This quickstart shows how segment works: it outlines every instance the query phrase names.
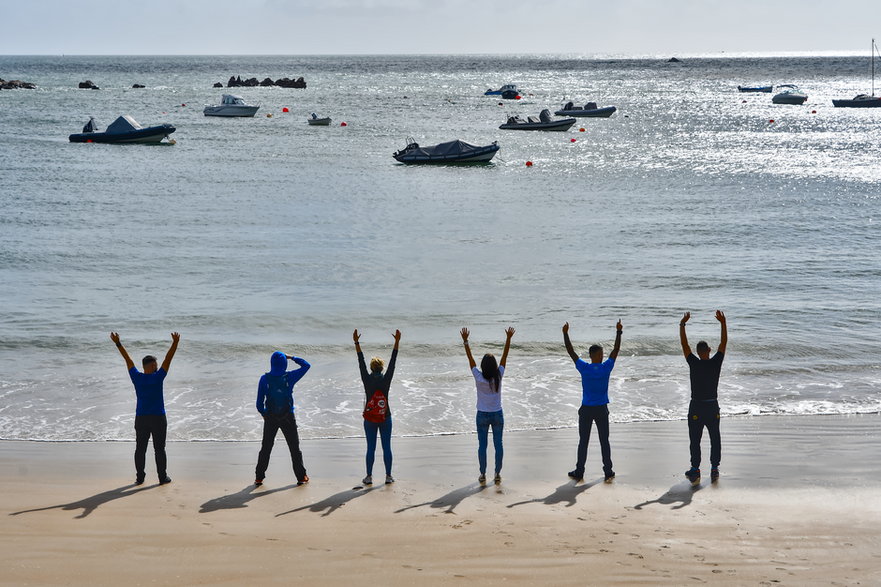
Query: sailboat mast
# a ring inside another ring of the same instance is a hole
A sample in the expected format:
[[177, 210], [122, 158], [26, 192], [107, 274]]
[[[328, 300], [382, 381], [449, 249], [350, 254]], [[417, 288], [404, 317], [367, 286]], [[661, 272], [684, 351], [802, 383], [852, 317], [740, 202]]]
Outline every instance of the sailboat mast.
[[871, 41], [872, 45], [870, 50], [871, 52], [871, 66], [872, 88], [872, 95], [874, 98], [874, 68], [875, 46], [875, 42], [873, 37]]

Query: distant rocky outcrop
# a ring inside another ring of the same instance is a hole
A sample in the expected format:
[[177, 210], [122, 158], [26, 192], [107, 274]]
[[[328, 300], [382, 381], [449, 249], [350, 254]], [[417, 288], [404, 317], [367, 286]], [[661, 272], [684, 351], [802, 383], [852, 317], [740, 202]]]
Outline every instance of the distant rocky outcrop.
[[8, 81], [0, 78], [0, 89], [35, 89], [36, 87], [35, 83], [20, 81], [22, 80], [10, 80]]
[[222, 82], [218, 82], [213, 85], [214, 88], [222, 88], [224, 87]]
[[101, 89], [90, 80], [85, 80], [87, 81], [81, 82], [78, 84], [78, 88], [83, 89], [91, 89], [96, 90]]
[[670, 63], [680, 63], [681, 61], [681, 60], [675, 57], [671, 57], [668, 61]]
[[[285, 77], [274, 81], [268, 77], [261, 81], [254, 77], [243, 80], [240, 76], [231, 76], [228, 81], [226, 87], [258, 87], [256, 86], [267, 87], [274, 86], [288, 88], [306, 88], [306, 82], [302, 76], [295, 80]], [[214, 87], [223, 87], [218, 82]]]
[[136, 83], [132, 85], [132, 88], [135, 89], [145, 88], [145, 86], [140, 84], [139, 84]]

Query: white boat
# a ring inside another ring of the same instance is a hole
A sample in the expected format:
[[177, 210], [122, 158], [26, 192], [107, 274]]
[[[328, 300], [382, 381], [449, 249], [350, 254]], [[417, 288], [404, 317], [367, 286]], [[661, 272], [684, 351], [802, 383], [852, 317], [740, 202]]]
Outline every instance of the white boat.
[[497, 90], [488, 89], [483, 95], [501, 95], [506, 92], [520, 93], [518, 88], [517, 88], [516, 84], [504, 84], [501, 88]]
[[234, 95], [224, 94], [220, 105], [208, 105], [203, 109], [204, 116], [237, 117], [253, 117], [256, 113], [260, 106], [247, 104], [241, 97]]
[[807, 94], [800, 89], [796, 85], [790, 84], [782, 84], [777, 86], [779, 92], [772, 97], [772, 103], [777, 104], [787, 104], [800, 105], [804, 103], [808, 98]]
[[315, 113], [311, 113], [311, 118], [307, 119], [307, 124], [314, 126], [328, 126], [332, 119], [328, 117], [320, 118]]
[[873, 38], [871, 44], [871, 56], [870, 61], [871, 65], [872, 95], [859, 94], [852, 99], [844, 99], [832, 100], [834, 107], [869, 108], [881, 107], [881, 97], [874, 96], [874, 83], [875, 71], [874, 62], [875, 54], [878, 53], [878, 49]]

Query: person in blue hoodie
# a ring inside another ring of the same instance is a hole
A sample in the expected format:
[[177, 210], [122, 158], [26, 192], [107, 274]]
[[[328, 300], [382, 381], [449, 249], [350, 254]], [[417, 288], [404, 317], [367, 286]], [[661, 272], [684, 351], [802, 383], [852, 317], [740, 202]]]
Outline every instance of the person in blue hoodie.
[[144, 483], [145, 477], [146, 453], [149, 440], [152, 436], [159, 484], [170, 484], [171, 480], [167, 473], [166, 439], [167, 429], [167, 419], [164, 404], [163, 383], [178, 346], [180, 334], [176, 332], [171, 333], [172, 343], [161, 366], [157, 366], [157, 358], [149, 354], [142, 359], [143, 372], [139, 372], [123, 345], [117, 332], [111, 332], [110, 337], [125, 361], [137, 398], [135, 422], [136, 439], [135, 456], [136, 477], [135, 484], [140, 485]]
[[[263, 418], [264, 424], [261, 449], [259, 453], [255, 474], [255, 486], [261, 486], [264, 480], [275, 438], [279, 429], [283, 432], [291, 455], [293, 470], [297, 480], [297, 485], [302, 485], [309, 481], [300, 449], [293, 396], [293, 387], [306, 373], [312, 365], [302, 358], [287, 355], [280, 351], [275, 351], [270, 358], [271, 371], [261, 376], [258, 385], [256, 408]], [[296, 363], [300, 368], [287, 371], [288, 359]]]

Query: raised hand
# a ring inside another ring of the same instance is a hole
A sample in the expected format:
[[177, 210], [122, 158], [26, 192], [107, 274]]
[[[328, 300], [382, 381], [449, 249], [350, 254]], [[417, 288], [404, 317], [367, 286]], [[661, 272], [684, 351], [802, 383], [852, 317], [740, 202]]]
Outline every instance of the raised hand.
[[468, 343], [468, 339], [470, 334], [469, 330], [467, 328], [463, 327], [460, 332], [462, 338], [464, 343]]
[[180, 334], [177, 332], [173, 332], [172, 331], [171, 336], [173, 343], [178, 343], [180, 339]]
[[568, 334], [569, 328], [569, 323], [567, 322], [563, 325], [562, 330], [563, 334]]
[[120, 344], [120, 337], [118, 333], [116, 332], [111, 332], [110, 335], [110, 340], [116, 344]]
[[355, 343], [359, 343], [360, 335], [357, 329], [355, 329], [353, 333], [353, 340]]
[[401, 337], [401, 332], [397, 328], [393, 335], [393, 337], [395, 341], [395, 343], [398, 343]]
[[724, 313], [720, 310], [716, 310], [715, 314], [715, 318], [721, 323], [725, 323], [726, 319]]
[[623, 326], [621, 321], [620, 318], [617, 322], [616, 327], [616, 329], [618, 333], [622, 332], [623, 328]]
[[690, 318], [690, 312], [685, 312], [680, 322], [680, 324], [685, 324]]
[[515, 333], [515, 329], [512, 327], [508, 327], [505, 331], [508, 341], [512, 338]]

